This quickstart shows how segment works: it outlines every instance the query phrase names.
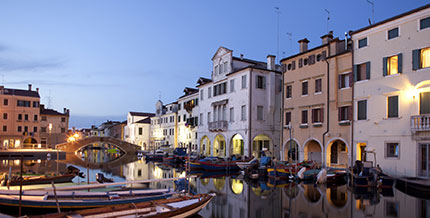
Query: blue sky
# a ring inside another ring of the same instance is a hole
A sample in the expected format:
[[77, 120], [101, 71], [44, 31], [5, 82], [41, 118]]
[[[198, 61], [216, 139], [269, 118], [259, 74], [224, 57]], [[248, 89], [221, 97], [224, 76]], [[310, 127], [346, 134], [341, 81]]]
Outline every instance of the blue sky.
[[[327, 9], [330, 13], [329, 30], [333, 30], [335, 36], [343, 37], [345, 31], [354, 30], [368, 25], [368, 19], [372, 17], [371, 6], [364, 0], [332, 0], [328, 1], [314, 0], [289, 1], [275, 0], [221, 0], [215, 1], [181, 0], [146, 1], [140, 0], [74, 0], [44, 1], [40, 0], [26, 1], [14, 0], [8, 1], [0, 0], [0, 83], [11, 88], [26, 89], [28, 83], [40, 88], [41, 100], [44, 104], [61, 111], [64, 106], [71, 109], [71, 126], [82, 127], [97, 124], [106, 119], [125, 119], [128, 111], [138, 111], [153, 112], [155, 103], [159, 98], [166, 103], [174, 101], [179, 97], [186, 86], [194, 87], [199, 76], [210, 77], [211, 67], [211, 57], [219, 46], [224, 46], [233, 50], [236, 56], [242, 54], [251, 59], [264, 60], [268, 54], [277, 54], [277, 15], [274, 7], [280, 7], [279, 23], [280, 58], [297, 53], [298, 47], [297, 40], [307, 37], [310, 41], [310, 47], [318, 46], [321, 42], [320, 37], [327, 32]], [[379, 21], [429, 3], [427, 0], [402, 1], [398, 0], [373, 0], [375, 4], [375, 22]], [[292, 33], [291, 41], [286, 33]]]

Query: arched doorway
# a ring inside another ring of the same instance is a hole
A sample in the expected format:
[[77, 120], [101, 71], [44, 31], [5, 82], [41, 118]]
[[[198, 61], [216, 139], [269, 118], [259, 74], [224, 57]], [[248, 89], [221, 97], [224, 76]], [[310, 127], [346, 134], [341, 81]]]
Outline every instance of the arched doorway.
[[200, 154], [210, 156], [210, 141], [208, 137], [206, 136], [204, 136], [200, 141]]
[[213, 145], [213, 156], [218, 156], [222, 157], [226, 156], [225, 141], [225, 139], [223, 135], [220, 134], [216, 136]]
[[[288, 140], [284, 145], [284, 156], [283, 156], [285, 161], [287, 161], [291, 159], [293, 161], [298, 161], [299, 159], [299, 148], [297, 142], [294, 140]], [[290, 149], [291, 147], [291, 151]]]
[[268, 156], [273, 156], [273, 146], [271, 143], [271, 139], [266, 135], [260, 134], [255, 137], [253, 141], [252, 152], [252, 156], [260, 158], [261, 156], [261, 151], [266, 147], [269, 152], [270, 153], [266, 152], [267, 157]]
[[309, 161], [314, 161], [318, 163], [322, 164], [322, 152], [321, 145], [315, 140], [311, 140], [307, 142], [304, 147], [304, 160]]
[[345, 143], [341, 140], [337, 139], [332, 142], [327, 146], [327, 150], [326, 155], [327, 166], [343, 167], [347, 167], [348, 160], [347, 147]]
[[36, 147], [37, 149], [37, 140], [31, 137], [27, 138], [23, 141], [23, 144], [24, 148], [34, 148]]
[[232, 137], [231, 142], [231, 154], [238, 154], [242, 156], [244, 155], [244, 142], [243, 138], [240, 134], [236, 134]]

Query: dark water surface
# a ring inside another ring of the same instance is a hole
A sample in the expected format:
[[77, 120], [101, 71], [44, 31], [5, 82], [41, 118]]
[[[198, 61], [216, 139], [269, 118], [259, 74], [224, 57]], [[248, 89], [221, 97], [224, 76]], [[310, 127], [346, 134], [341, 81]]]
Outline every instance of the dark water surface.
[[[224, 217], [228, 218], [245, 217], [253, 218], [286, 217], [311, 218], [336, 217], [404, 217], [410, 218], [421, 217], [430, 217], [430, 201], [409, 196], [394, 188], [392, 192], [382, 193], [374, 191], [355, 193], [346, 185], [327, 187], [323, 185], [288, 183], [281, 181], [250, 181], [244, 180], [242, 175], [237, 173], [229, 175], [222, 173], [195, 173], [199, 178], [193, 178], [191, 184], [193, 192], [200, 193], [215, 192], [217, 195], [208, 206], [198, 214], [202, 217]], [[185, 176], [184, 166], [171, 166], [159, 163], [148, 163], [133, 156], [106, 155], [106, 151], [100, 150], [98, 151], [85, 151], [80, 153], [67, 155], [67, 159], [62, 161], [44, 160], [24, 161], [24, 173], [46, 174], [63, 173], [67, 171], [66, 167], [72, 165], [80, 169], [85, 174], [89, 173], [90, 182], [95, 182], [96, 174], [101, 172], [108, 178], [112, 178], [115, 182], [144, 180]], [[14, 174], [19, 172], [19, 161], [0, 160], [0, 174], [9, 173], [10, 168]], [[150, 183], [149, 188], [174, 188], [173, 182]], [[127, 188], [148, 188], [145, 184], [135, 184]], [[77, 184], [88, 181], [76, 176], [73, 182]]]

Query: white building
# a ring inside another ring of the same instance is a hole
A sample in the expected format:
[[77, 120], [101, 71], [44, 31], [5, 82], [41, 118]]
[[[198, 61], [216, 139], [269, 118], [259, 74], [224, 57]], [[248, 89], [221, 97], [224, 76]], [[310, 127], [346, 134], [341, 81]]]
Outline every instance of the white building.
[[124, 128], [125, 130], [125, 141], [134, 144], [142, 146], [142, 150], [147, 150], [151, 148], [149, 148], [150, 142], [150, 130], [151, 126], [150, 123], [151, 119], [154, 115], [153, 113], [131, 112], [129, 112], [127, 116], [127, 124]]
[[[377, 155], [377, 162], [386, 173], [392, 175], [419, 176], [430, 177], [429, 169], [430, 165], [430, 4], [410, 11], [358, 30], [351, 33], [354, 46], [353, 60], [355, 81], [354, 86], [354, 121], [353, 125], [354, 151], [355, 160], [361, 160], [363, 149], [374, 149]], [[367, 157], [367, 161], [373, 161], [373, 157]]]
[[177, 117], [178, 106], [177, 101], [169, 104], [163, 105], [163, 103], [160, 99], [156, 104], [156, 111], [155, 116], [151, 118], [151, 145], [152, 149], [155, 149], [162, 145], [170, 145], [177, 146], [177, 137], [174, 135], [178, 132], [174, 130], [177, 128], [176, 116]]
[[197, 151], [198, 147], [198, 138], [197, 131], [199, 123], [199, 96], [198, 89], [188, 87], [184, 89], [184, 95], [178, 98], [178, 117], [177, 115], [178, 123], [177, 127], [178, 135], [177, 133], [178, 141], [178, 147], [186, 147], [190, 146], [193, 151]]
[[246, 59], [233, 56], [233, 51], [221, 46], [212, 58], [213, 68], [211, 79], [200, 78], [198, 82], [199, 94], [199, 124], [198, 129], [199, 151], [205, 155], [220, 156], [228, 156], [234, 154], [259, 156], [259, 151], [266, 147], [279, 158], [281, 92], [281, 81], [282, 75], [275, 63], [275, 56], [267, 56], [267, 63]]

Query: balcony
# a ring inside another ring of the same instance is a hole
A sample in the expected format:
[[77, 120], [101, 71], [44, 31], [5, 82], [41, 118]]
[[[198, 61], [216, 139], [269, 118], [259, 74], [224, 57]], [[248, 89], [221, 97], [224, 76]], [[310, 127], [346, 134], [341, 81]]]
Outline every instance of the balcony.
[[417, 115], [411, 116], [411, 129], [413, 133], [419, 132], [422, 131], [430, 131], [430, 114], [426, 114], [424, 115]]
[[215, 121], [213, 122], [209, 122], [209, 131], [217, 132], [218, 131], [226, 131], [228, 127], [228, 121]]

